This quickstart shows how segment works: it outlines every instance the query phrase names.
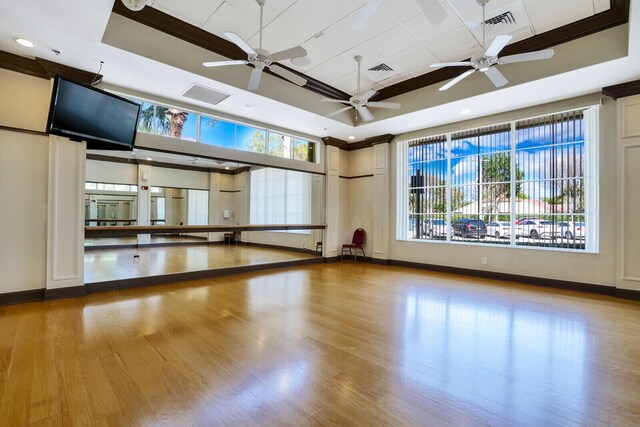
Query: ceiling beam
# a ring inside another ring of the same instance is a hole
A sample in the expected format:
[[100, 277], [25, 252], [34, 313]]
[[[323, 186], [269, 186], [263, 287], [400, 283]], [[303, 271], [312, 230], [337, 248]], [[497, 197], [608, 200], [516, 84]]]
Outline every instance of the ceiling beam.
[[4, 51], [0, 51], [0, 68], [2, 68], [44, 79], [51, 79], [57, 74], [72, 80], [86, 84], [90, 84], [95, 78], [98, 82], [102, 79], [102, 75], [71, 67], [55, 62], [36, 57], [35, 59], [31, 59]]
[[[246, 60], [248, 55], [232, 42], [151, 7], [146, 7], [139, 11], [135, 12], [129, 9], [120, 1], [116, 0], [113, 7], [112, 12], [182, 40], [233, 60]], [[350, 95], [318, 80], [297, 71], [279, 62], [278, 65], [287, 70], [305, 78], [307, 82], [304, 88], [326, 97], [342, 99], [349, 99]], [[287, 80], [265, 68], [265, 72], [280, 79]]]
[[616, 99], [631, 96], [640, 94], [640, 80], [632, 81], [610, 86], [602, 88], [602, 92], [603, 94], [616, 100]]

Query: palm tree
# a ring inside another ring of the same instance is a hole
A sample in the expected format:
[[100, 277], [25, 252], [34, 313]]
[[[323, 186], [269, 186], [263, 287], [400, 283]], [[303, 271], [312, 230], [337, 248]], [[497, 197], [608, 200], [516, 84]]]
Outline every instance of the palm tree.
[[146, 108], [141, 108], [139, 122], [140, 122], [139, 129], [146, 132], [154, 132], [154, 124], [155, 126], [155, 133], [163, 135], [167, 135], [174, 138], [181, 138], [184, 127], [190, 113], [169, 107], [151, 105]]

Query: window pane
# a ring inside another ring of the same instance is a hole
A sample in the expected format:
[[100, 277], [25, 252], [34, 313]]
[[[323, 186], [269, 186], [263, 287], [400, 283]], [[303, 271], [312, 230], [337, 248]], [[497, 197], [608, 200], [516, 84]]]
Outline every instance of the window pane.
[[517, 168], [522, 172], [517, 177], [516, 187], [520, 193], [516, 213], [518, 218], [517, 231], [521, 237], [518, 241], [519, 246], [533, 246], [584, 249], [586, 232], [584, 225], [585, 200], [584, 177], [584, 126], [582, 112], [572, 112], [517, 122], [516, 129]]
[[196, 128], [197, 116], [196, 114], [170, 107], [162, 106], [155, 106], [155, 134], [176, 138], [196, 141]]
[[295, 138], [291, 138], [291, 158], [295, 160], [308, 161], [309, 157], [309, 146], [310, 142], [302, 139]]
[[235, 130], [236, 124], [213, 118], [202, 116], [201, 118], [200, 131], [200, 142], [205, 144], [214, 145], [227, 148], [236, 148], [235, 143]]
[[236, 131], [237, 147], [242, 150], [260, 153], [266, 153], [266, 131], [262, 129], [258, 129], [237, 124], [236, 125]]
[[148, 133], [153, 133], [154, 117], [155, 107], [153, 104], [145, 102], [140, 102], [141, 106], [139, 116], [138, 127], [138, 131]]
[[284, 157], [285, 145], [285, 136], [274, 132], [269, 132], [268, 154], [273, 156]]

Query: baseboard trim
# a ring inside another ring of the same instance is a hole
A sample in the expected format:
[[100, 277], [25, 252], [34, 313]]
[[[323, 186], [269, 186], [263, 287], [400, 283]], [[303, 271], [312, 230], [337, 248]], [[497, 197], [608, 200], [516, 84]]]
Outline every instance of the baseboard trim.
[[616, 288], [615, 291], [614, 296], [618, 298], [633, 300], [640, 300], [640, 291], [627, 289]]
[[579, 291], [611, 296], [616, 296], [616, 287], [610, 286], [584, 283], [544, 278], [481, 270], [469, 269], [447, 266], [396, 260], [388, 260], [386, 265], [414, 268], [477, 277], [499, 280], [512, 281], [527, 284], [554, 288]]
[[87, 290], [85, 285], [80, 285], [82, 286], [77, 286], [64, 288], [52, 289], [46, 289], [44, 293], [44, 301], [72, 298], [87, 295]]
[[126, 279], [117, 280], [85, 284], [88, 293], [103, 292], [116, 290], [150, 286], [193, 280], [197, 280], [222, 276], [244, 273], [262, 271], [306, 265], [318, 264], [323, 262], [322, 258], [305, 259], [243, 266], [188, 272], [176, 273], [163, 275]]
[[21, 303], [31, 302], [36, 301], [41, 301], [44, 299], [45, 289], [32, 289], [34, 290], [29, 290], [12, 292], [0, 294], [0, 306], [5, 305], [11, 305]]

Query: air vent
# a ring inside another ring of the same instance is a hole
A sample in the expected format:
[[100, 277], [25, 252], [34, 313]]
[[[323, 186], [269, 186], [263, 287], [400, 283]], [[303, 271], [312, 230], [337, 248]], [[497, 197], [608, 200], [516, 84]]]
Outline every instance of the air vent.
[[216, 105], [222, 101], [230, 96], [230, 95], [196, 84], [194, 84], [188, 89], [183, 94], [183, 96], [199, 101], [214, 105]]
[[511, 11], [507, 11], [496, 16], [488, 19], [484, 22], [490, 27], [495, 27], [501, 25], [511, 25], [517, 23]]
[[391, 67], [384, 63], [382, 63], [380, 64], [375, 66], [368, 69], [368, 71], [377, 72], [386, 72], [393, 71], [393, 69]]

